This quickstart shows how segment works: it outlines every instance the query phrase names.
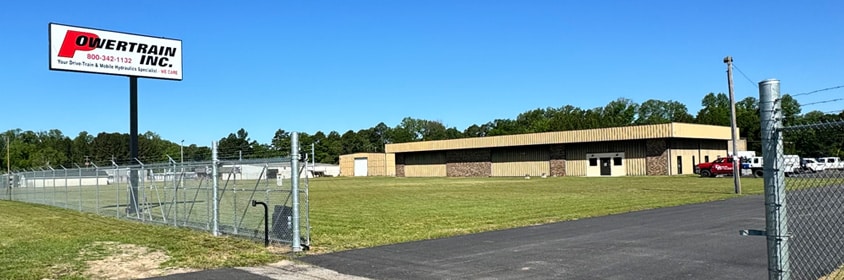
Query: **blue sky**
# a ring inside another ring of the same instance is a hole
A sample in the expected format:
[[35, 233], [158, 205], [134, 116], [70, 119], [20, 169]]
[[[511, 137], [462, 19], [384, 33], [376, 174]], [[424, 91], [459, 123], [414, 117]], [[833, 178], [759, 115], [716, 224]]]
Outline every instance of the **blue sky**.
[[[699, 110], [702, 97], [709, 92], [728, 92], [723, 58], [729, 54], [749, 80], [736, 70], [734, 77], [737, 100], [759, 94], [754, 84], [768, 78], [781, 79], [783, 93], [799, 93], [844, 84], [844, 16], [844, 2], [838, 1], [490, 1], [429, 0], [283, 1], [84, 1], [7, 1], [0, 5], [2, 67], [0, 128], [40, 131], [58, 128], [71, 138], [81, 132], [129, 132], [128, 77], [48, 70], [48, 22], [181, 39], [184, 51], [183, 81], [141, 79], [139, 83], [139, 131], [154, 131], [169, 141], [206, 145], [244, 127], [259, 142], [268, 143], [277, 129], [310, 133], [366, 129], [382, 121], [393, 128], [405, 117], [437, 120], [460, 130], [500, 118], [512, 119], [526, 110], [572, 105], [584, 108], [600, 107], [621, 96], [640, 103], [649, 99], [676, 100], [686, 104], [693, 115]], [[844, 96], [844, 88], [796, 98], [801, 103], [831, 100]], [[811, 110], [831, 111], [844, 109], [844, 100], [805, 107], [804, 112]]]

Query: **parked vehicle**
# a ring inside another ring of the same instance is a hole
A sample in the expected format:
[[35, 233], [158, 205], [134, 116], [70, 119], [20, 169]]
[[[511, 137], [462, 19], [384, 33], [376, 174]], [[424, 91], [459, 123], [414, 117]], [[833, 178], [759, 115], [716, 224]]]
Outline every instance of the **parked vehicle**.
[[742, 158], [742, 168], [745, 169], [750, 170], [754, 177], [761, 177], [763, 176], [762, 165], [763, 164], [762, 157], [755, 157], [757, 156], [752, 157]]
[[[784, 166], [780, 169], [785, 171], [785, 175], [789, 176], [795, 173], [801, 173], [807, 171], [803, 164], [801, 164], [801, 160], [799, 156], [795, 155], [784, 155]], [[750, 169], [754, 177], [761, 177], [764, 175], [763, 168], [763, 157], [751, 157], [743, 159], [742, 164], [742, 169]]]
[[840, 158], [836, 157], [822, 157], [817, 159], [818, 163], [824, 165], [825, 169], [844, 169], [844, 162], [842, 162]]
[[701, 163], [696, 166], [698, 170], [701, 177], [714, 177], [718, 175], [722, 175], [733, 174], [733, 157], [722, 157], [708, 163]]
[[815, 173], [816, 172], [820, 172], [825, 170], [826, 169], [826, 165], [824, 163], [820, 163], [820, 162], [813, 158], [803, 158], [801, 162], [802, 168], [807, 171]]

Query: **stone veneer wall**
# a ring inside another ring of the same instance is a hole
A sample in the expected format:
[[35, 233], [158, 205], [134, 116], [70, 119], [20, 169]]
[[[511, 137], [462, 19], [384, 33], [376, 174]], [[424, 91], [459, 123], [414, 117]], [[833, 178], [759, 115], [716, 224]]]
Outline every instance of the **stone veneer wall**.
[[552, 145], [549, 147], [550, 153], [550, 176], [566, 176], [566, 154], [565, 145]]
[[651, 140], [646, 140], [646, 161], [647, 175], [651, 176], [656, 175], [669, 175], [668, 158], [668, 144], [666, 139], [655, 139]]
[[473, 149], [469, 150], [455, 150], [446, 152], [446, 172], [448, 177], [486, 177], [491, 176], [491, 149]]
[[395, 165], [396, 171], [395, 176], [398, 177], [405, 177], [405, 168], [404, 170], [405, 164], [405, 158], [404, 154], [399, 153], [395, 155], [395, 160], [396, 164]]

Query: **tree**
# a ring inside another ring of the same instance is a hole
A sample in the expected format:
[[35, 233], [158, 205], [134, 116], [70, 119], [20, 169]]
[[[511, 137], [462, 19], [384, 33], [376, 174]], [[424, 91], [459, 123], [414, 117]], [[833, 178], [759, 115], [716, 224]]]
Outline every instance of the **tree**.
[[448, 139], [447, 130], [444, 124], [440, 121], [436, 121], [422, 120], [421, 122], [422, 126], [421, 133], [422, 137], [421, 141], [442, 140]]
[[585, 116], [585, 112], [581, 109], [577, 107], [570, 105], [566, 105], [554, 111], [549, 122], [549, 127], [550, 131], [558, 131], [575, 130], [583, 128], [583, 120]]
[[322, 158], [317, 158], [320, 162], [336, 164], [339, 163], [339, 155], [344, 154], [344, 146], [341, 135], [335, 131], [331, 131], [321, 143], [326, 148], [326, 152]]
[[516, 121], [508, 119], [495, 119], [492, 123], [491, 128], [488, 134], [489, 136], [508, 135], [518, 134], [525, 133], [526, 130], [522, 127], [521, 128]]
[[717, 94], [709, 93], [703, 99], [701, 103], [703, 107], [698, 113], [696, 117], [696, 122], [700, 124], [718, 125], [725, 126], [731, 126], [730, 115], [730, 102], [728, 96], [722, 93]]
[[290, 148], [292, 144], [291, 137], [290, 133], [282, 129], [278, 129], [275, 133], [271, 141], [271, 149], [277, 151], [279, 156], [286, 157], [290, 155]]
[[670, 100], [666, 101], [651, 99], [644, 102], [638, 107], [637, 116], [635, 123], [639, 125], [656, 124], [675, 122], [693, 122], [693, 117], [688, 112], [686, 106], [679, 102]]
[[630, 125], [634, 123], [638, 107], [636, 103], [631, 100], [624, 98], [619, 98], [607, 104], [601, 112], [601, 127], [617, 127]]
[[786, 94], [782, 96], [780, 101], [784, 120], [783, 121], [783, 125], [793, 124], [801, 112], [801, 106], [790, 94]]
[[91, 144], [92, 153], [96, 161], [108, 162], [114, 160], [118, 165], [131, 164], [137, 164], [130, 158], [129, 151], [129, 139], [128, 134], [99, 132], [93, 140]]
[[258, 143], [249, 139], [248, 132], [242, 128], [235, 133], [231, 133], [226, 137], [219, 140], [218, 145], [218, 157], [221, 158], [237, 159], [242, 155], [246, 158], [253, 157], [254, 153], [254, 148]]
[[747, 149], [754, 151], [761, 152], [761, 139], [759, 139], [761, 131], [759, 114], [758, 101], [755, 97], [747, 97], [736, 103], [736, 124], [740, 132], [740, 137], [745, 137], [747, 144]]
[[546, 132], [551, 131], [550, 124], [553, 114], [555, 110], [551, 108], [546, 109], [534, 109], [518, 115], [516, 119], [516, 125], [522, 128], [523, 133], [533, 133]]

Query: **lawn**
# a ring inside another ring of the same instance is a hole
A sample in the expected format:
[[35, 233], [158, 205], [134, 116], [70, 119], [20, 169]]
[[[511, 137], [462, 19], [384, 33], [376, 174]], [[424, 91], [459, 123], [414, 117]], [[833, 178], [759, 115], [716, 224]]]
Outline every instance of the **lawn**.
[[[719, 200], [735, 197], [732, 178], [702, 178], [695, 176], [668, 176], [664, 177], [634, 177], [596, 178], [574, 177], [540, 178], [409, 178], [383, 177], [353, 178], [318, 178], [310, 181], [310, 207], [312, 250], [319, 252], [328, 252], [418, 240], [430, 239], [457, 235], [613, 214], [640, 210]], [[762, 179], [743, 178], [743, 194], [762, 194]]]
[[[537, 178], [409, 178], [383, 177], [351, 178], [318, 178], [310, 180], [311, 253], [322, 253], [531, 225], [663, 207], [733, 198], [733, 181], [729, 178], [701, 178], [694, 176], [585, 178], [581, 177]], [[161, 265], [171, 267], [212, 268], [264, 264], [282, 258], [262, 248], [260, 243], [236, 238], [216, 238], [205, 232], [117, 220], [111, 217], [116, 200], [95, 202], [95, 197], [119, 199], [119, 194], [102, 189], [92, 195], [82, 190], [67, 195], [35, 189], [40, 193], [26, 193], [17, 198], [28, 198], [34, 201], [45, 199], [61, 206], [90, 210], [98, 209], [105, 217], [47, 206], [0, 200], [0, 279], [84, 278], [93, 261], [115, 253], [115, 244], [131, 244], [161, 252], [171, 257]], [[744, 194], [762, 194], [762, 179], [742, 179]]]
[[[218, 238], [204, 232], [131, 222], [47, 206], [0, 200], [0, 279], [78, 279], [92, 277], [84, 272], [100, 260], [99, 266], [108, 263], [103, 261], [111, 256], [134, 252], [139, 254], [129, 260], [148, 258], [148, 250], [162, 253], [170, 258], [158, 258], [164, 267], [186, 267], [199, 269], [263, 264], [282, 259], [281, 255], [271, 253], [259, 243], [237, 238]], [[104, 270], [116, 270], [113, 266]]]

